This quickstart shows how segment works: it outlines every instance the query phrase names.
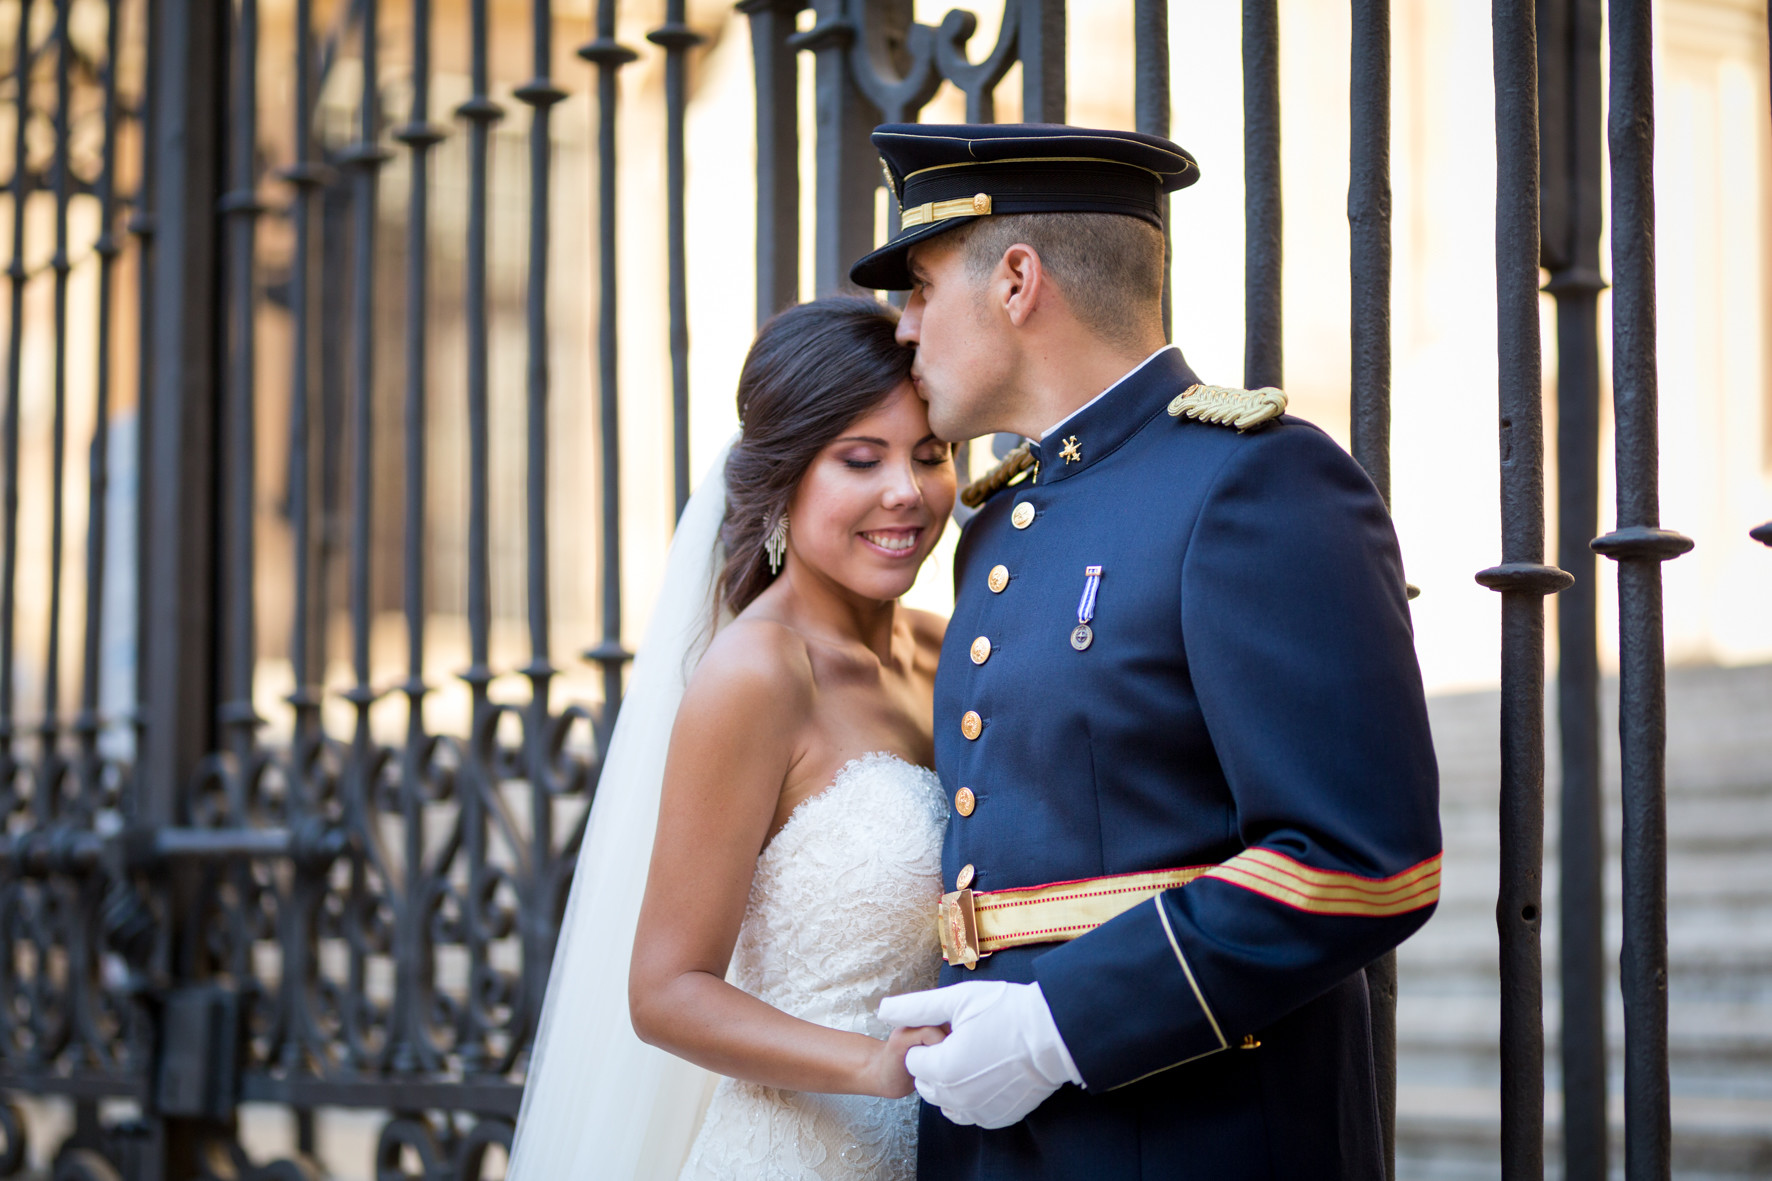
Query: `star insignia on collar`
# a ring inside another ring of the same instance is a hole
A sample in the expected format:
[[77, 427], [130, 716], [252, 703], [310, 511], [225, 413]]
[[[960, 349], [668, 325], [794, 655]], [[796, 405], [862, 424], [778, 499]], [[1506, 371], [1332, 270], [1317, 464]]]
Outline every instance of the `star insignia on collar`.
[[1065, 438], [1060, 454], [1066, 463], [1080, 462], [1081, 458], [1079, 441], [1076, 435]]

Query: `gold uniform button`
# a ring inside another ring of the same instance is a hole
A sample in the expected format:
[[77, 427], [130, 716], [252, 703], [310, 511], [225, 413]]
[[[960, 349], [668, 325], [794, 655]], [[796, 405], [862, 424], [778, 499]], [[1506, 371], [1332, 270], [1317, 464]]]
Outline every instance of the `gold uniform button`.
[[961, 725], [962, 733], [969, 740], [976, 740], [982, 732], [982, 720], [978, 712], [969, 710], [962, 716]]
[[1025, 530], [1034, 520], [1036, 513], [1035, 507], [1029, 502], [1024, 501], [1017, 504], [1013, 510], [1011, 519], [1014, 527], [1019, 530]]
[[968, 817], [974, 812], [976, 805], [975, 793], [968, 787], [962, 787], [956, 793], [954, 799], [955, 808], [960, 817]]
[[973, 663], [981, 665], [988, 660], [992, 652], [992, 644], [988, 636], [979, 636], [973, 642], [970, 649], [970, 655]]
[[966, 890], [975, 879], [975, 867], [971, 864], [967, 864], [959, 871], [956, 881], [956, 890]]
[[1010, 578], [1009, 572], [1006, 566], [999, 564], [992, 568], [988, 576], [988, 587], [994, 593], [1001, 593], [1008, 585]]

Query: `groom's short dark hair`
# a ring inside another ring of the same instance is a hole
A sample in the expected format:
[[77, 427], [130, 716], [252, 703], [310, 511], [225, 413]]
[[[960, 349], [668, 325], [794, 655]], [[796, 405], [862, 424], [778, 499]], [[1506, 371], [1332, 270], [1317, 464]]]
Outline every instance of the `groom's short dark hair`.
[[1011, 246], [1020, 243], [1032, 248], [1080, 321], [1097, 335], [1116, 343], [1144, 338], [1141, 321], [1160, 319], [1166, 246], [1160, 229], [1139, 218], [1106, 213], [1055, 212], [985, 216], [957, 230], [970, 272], [976, 281], [985, 278]]

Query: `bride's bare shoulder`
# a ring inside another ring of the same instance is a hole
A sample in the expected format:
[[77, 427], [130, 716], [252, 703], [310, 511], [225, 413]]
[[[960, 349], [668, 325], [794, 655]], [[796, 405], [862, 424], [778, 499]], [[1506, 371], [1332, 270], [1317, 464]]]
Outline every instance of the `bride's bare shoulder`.
[[719, 630], [690, 679], [685, 699], [693, 697], [696, 705], [759, 719], [791, 713], [803, 716], [810, 703], [813, 686], [813, 669], [806, 642], [797, 631], [772, 619], [740, 616]]
[[911, 632], [920, 653], [932, 662], [939, 656], [948, 623], [947, 617], [924, 610], [900, 607], [901, 611], [908, 620]]

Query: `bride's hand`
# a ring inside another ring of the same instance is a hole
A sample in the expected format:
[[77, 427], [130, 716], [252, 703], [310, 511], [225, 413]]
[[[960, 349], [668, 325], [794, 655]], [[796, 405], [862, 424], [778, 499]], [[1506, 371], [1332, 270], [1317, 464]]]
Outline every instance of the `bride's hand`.
[[948, 1031], [946, 1026], [898, 1027], [879, 1047], [869, 1065], [864, 1093], [891, 1099], [902, 1098], [914, 1092], [914, 1080], [905, 1067], [905, 1058], [909, 1049], [916, 1046], [937, 1044], [947, 1036]]

